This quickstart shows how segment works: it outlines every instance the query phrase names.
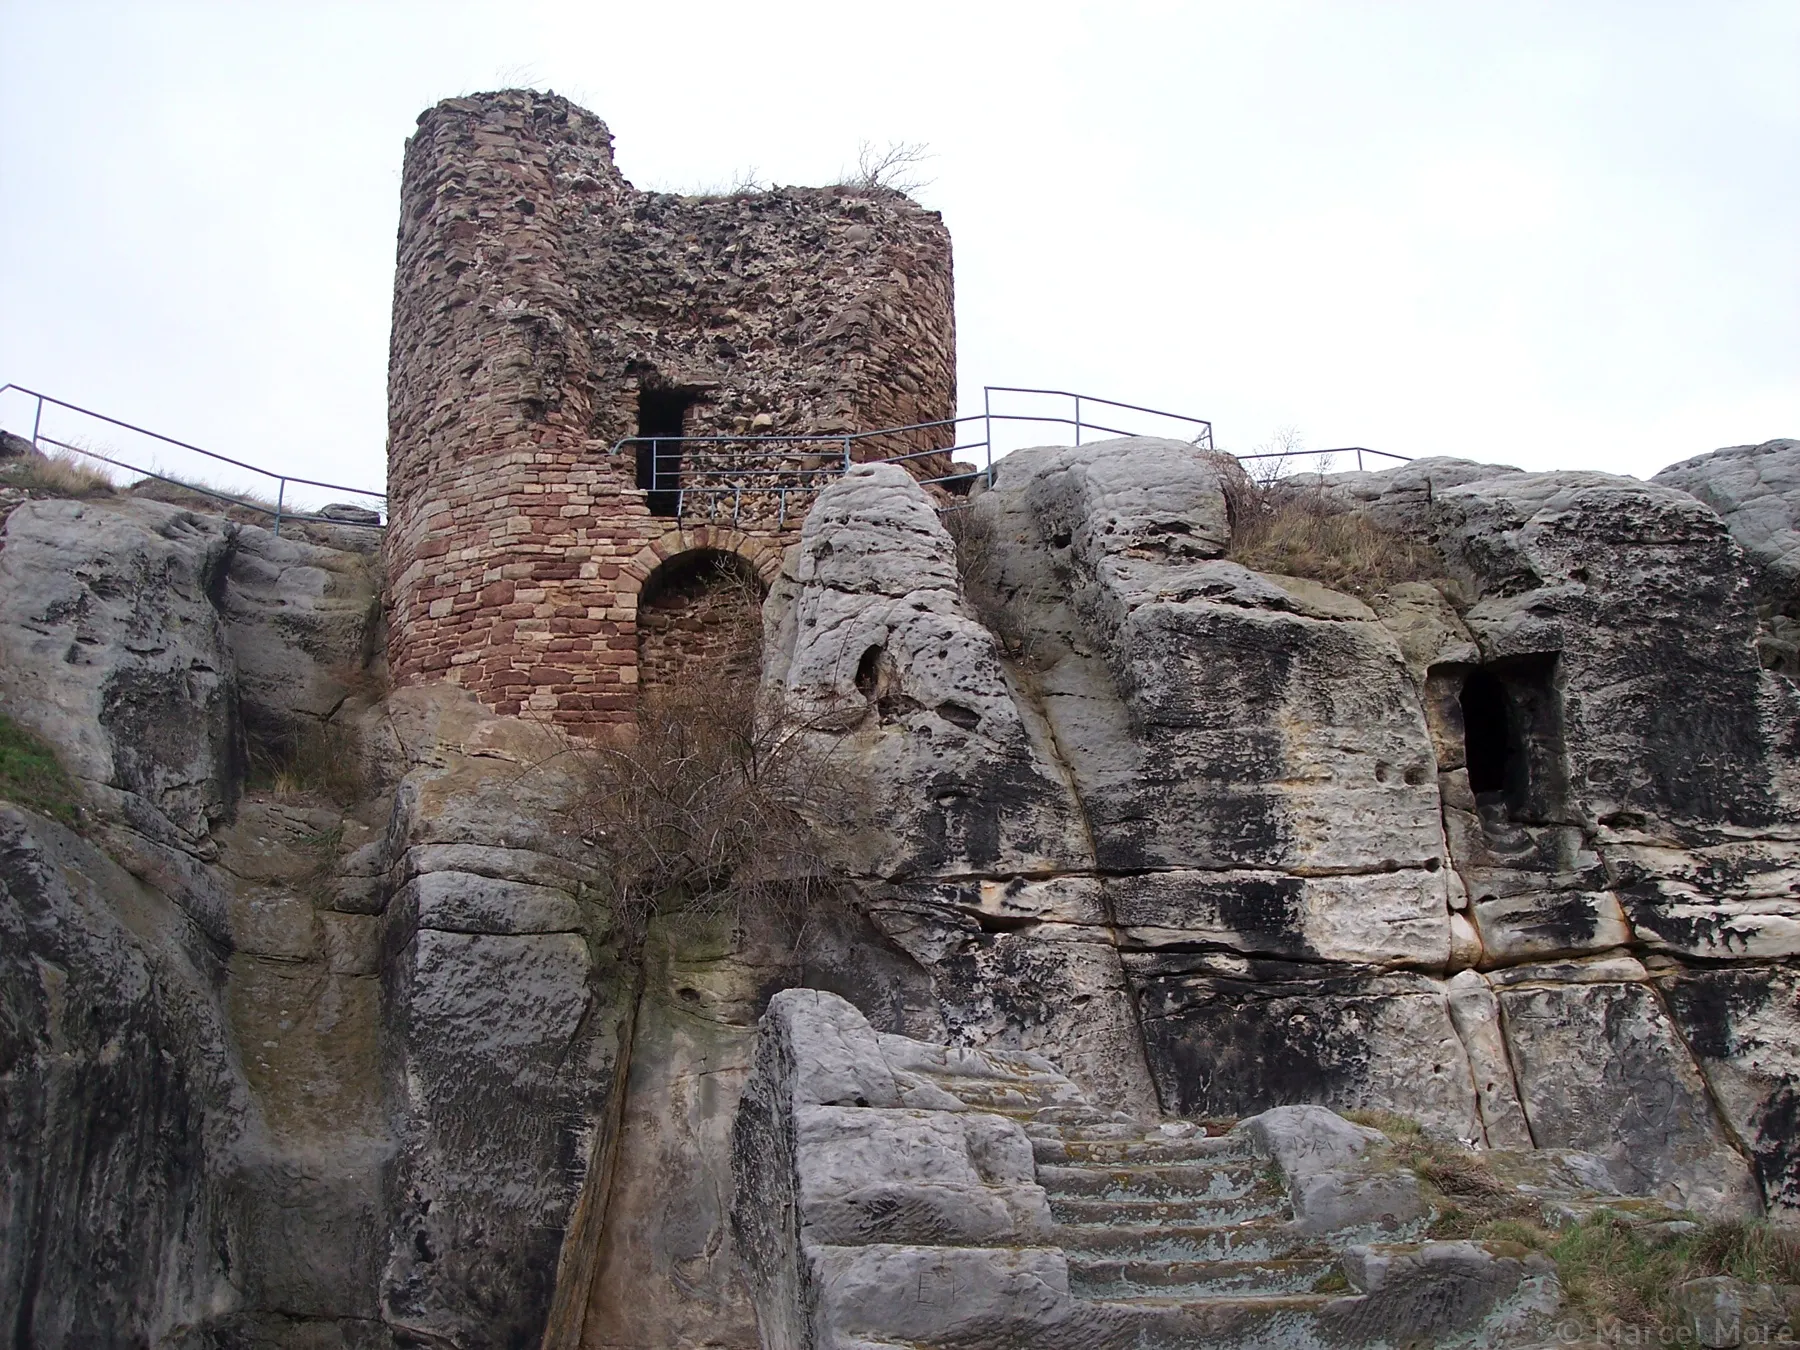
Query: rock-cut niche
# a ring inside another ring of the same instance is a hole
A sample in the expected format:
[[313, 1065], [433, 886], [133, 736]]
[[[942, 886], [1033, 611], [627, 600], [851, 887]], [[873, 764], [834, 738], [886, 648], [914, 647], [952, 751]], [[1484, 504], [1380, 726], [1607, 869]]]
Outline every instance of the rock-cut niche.
[[1555, 653], [1511, 658], [1472, 668], [1466, 675], [1459, 698], [1469, 787], [1485, 814], [1494, 813], [1517, 823], [1548, 823], [1561, 818], [1565, 787], [1561, 707], [1555, 684]]
[[649, 576], [640, 594], [637, 616], [640, 697], [647, 699], [678, 691], [691, 692], [703, 682], [719, 678], [754, 683], [760, 676], [762, 582], [751, 565], [734, 553], [714, 549], [694, 549], [669, 558]]

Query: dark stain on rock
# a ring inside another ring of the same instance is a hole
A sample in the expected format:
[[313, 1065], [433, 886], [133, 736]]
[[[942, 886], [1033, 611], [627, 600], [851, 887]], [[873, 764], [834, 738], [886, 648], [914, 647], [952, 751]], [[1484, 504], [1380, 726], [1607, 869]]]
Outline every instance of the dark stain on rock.
[[1755, 1136], [1751, 1143], [1752, 1163], [1768, 1209], [1773, 1212], [1779, 1207], [1790, 1213], [1800, 1210], [1800, 1091], [1790, 1082], [1779, 1086], [1757, 1113], [1753, 1121]]
[[1204, 975], [1186, 976], [1170, 971], [1134, 981], [1150, 1068], [1165, 1109], [1190, 1117], [1241, 1116], [1279, 1105], [1353, 1101], [1369, 1069], [1370, 1055], [1363, 1030], [1371, 1021], [1376, 1000], [1354, 993], [1355, 980], [1333, 979], [1272, 982]]

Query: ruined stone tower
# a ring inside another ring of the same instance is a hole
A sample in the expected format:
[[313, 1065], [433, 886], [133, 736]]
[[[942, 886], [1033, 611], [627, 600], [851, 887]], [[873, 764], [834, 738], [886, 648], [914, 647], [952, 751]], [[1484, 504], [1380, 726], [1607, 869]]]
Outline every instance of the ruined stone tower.
[[389, 376], [389, 658], [396, 683], [457, 682], [498, 712], [530, 712], [585, 732], [634, 718], [642, 670], [678, 679], [682, 652], [694, 647], [696, 564], [724, 558], [768, 580], [811, 499], [836, 462], [945, 448], [953, 440], [941, 426], [863, 442], [649, 440], [645, 438], [827, 435], [937, 422], [955, 415], [950, 239], [939, 217], [885, 187], [849, 186], [683, 197], [637, 191], [614, 167], [610, 132], [595, 116], [557, 96], [512, 90], [443, 102], [422, 115], [405, 157]]

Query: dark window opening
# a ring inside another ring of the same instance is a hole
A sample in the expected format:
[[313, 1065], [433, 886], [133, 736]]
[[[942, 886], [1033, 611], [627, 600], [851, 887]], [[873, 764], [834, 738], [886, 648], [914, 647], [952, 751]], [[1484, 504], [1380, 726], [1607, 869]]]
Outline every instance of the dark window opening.
[[1459, 695], [1469, 789], [1486, 804], [1501, 809], [1517, 823], [1548, 823], [1561, 818], [1566, 783], [1561, 707], [1554, 680], [1555, 654], [1511, 658], [1470, 670]]
[[679, 514], [682, 446], [679, 439], [685, 434], [686, 412], [695, 400], [691, 393], [679, 389], [645, 388], [640, 390], [636, 461], [636, 486], [647, 493], [647, 504], [652, 516], [674, 516]]
[[1466, 758], [1470, 789], [1477, 795], [1505, 790], [1508, 783], [1508, 769], [1516, 758], [1505, 692], [1499, 680], [1486, 670], [1477, 669], [1468, 676], [1461, 696]]

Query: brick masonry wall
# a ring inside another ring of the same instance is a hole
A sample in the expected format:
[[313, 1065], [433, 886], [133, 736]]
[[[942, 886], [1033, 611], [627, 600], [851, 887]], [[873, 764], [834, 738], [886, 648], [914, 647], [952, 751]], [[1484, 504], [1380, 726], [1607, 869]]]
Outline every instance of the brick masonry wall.
[[663, 690], [679, 688], [688, 674], [707, 668], [754, 681], [760, 672], [760, 599], [751, 588], [708, 567], [646, 592], [638, 611], [640, 696], [648, 698]]
[[[692, 399], [686, 434], [831, 433], [950, 418], [955, 405], [950, 240], [938, 216], [885, 189], [791, 189], [699, 199], [637, 192], [614, 167], [610, 133], [593, 115], [554, 95], [507, 91], [441, 103], [424, 114], [405, 154], [391, 347], [388, 560], [391, 668], [398, 684], [436, 679], [462, 684], [497, 711], [541, 715], [585, 734], [634, 719], [640, 673], [637, 595], [662, 561], [700, 547], [736, 553], [768, 581], [797, 530], [808, 497], [724, 494], [693, 503], [680, 522], [650, 514], [630, 447], [611, 455], [613, 443], [636, 432], [640, 389], [678, 389]], [[947, 446], [951, 438], [933, 431], [858, 450], [858, 457]], [[839, 450], [771, 450], [768, 464], [794, 467], [829, 461]]]

